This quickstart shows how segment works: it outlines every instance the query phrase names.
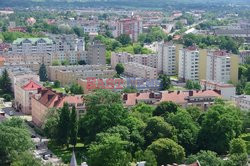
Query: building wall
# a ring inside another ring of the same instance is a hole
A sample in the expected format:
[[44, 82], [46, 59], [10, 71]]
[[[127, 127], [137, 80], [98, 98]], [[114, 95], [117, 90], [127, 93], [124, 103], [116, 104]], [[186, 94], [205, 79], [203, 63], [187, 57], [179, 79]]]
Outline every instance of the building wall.
[[33, 97], [31, 102], [32, 104], [32, 120], [37, 126], [41, 126], [43, 124], [45, 117], [46, 113], [47, 115], [48, 108], [39, 102], [34, 98]]
[[239, 63], [239, 59], [237, 55], [232, 55], [231, 58], [231, 69], [230, 74], [231, 72], [230, 78], [232, 82], [232, 83], [237, 84], [238, 82], [238, 75]]
[[200, 55], [199, 60], [199, 78], [200, 80], [205, 79], [206, 79], [207, 63], [207, 50], [205, 49], [201, 49], [200, 52], [199, 57]]

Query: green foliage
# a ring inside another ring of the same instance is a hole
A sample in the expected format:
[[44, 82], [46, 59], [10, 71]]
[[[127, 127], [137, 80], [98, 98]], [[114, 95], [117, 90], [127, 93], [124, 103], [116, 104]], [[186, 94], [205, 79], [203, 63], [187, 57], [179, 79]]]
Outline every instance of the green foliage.
[[186, 46], [190, 46], [194, 44], [199, 45], [197, 46], [202, 46], [202, 48], [211, 47], [217, 46], [218, 48], [228, 50], [226, 51], [230, 51], [235, 54], [236, 54], [239, 52], [238, 50], [240, 46], [242, 41], [233, 39], [232, 37], [224, 36], [213, 36], [209, 35], [207, 36], [203, 35], [199, 35], [191, 34], [191, 33], [183, 36], [183, 44]]
[[127, 117], [128, 115], [127, 110], [125, 110], [122, 104], [121, 98], [120, 94], [115, 93], [108, 90], [97, 90], [96, 92], [85, 97], [87, 112], [86, 110], [86, 115], [80, 119], [79, 126], [79, 134], [82, 140], [94, 140], [95, 135], [100, 132], [103, 132], [108, 129], [114, 126], [116, 126], [122, 124]]
[[18, 38], [25, 38], [38, 37], [42, 37], [45, 35], [38, 34], [34, 34], [19, 32], [0, 32], [0, 35], [4, 42], [8, 42], [10, 43], [17, 39]]
[[183, 162], [185, 156], [185, 152], [183, 147], [177, 144], [177, 143], [170, 139], [164, 138], [160, 138], [152, 143], [147, 149], [148, 150], [150, 150], [155, 154], [158, 165], [163, 165], [177, 163], [182, 163], [182, 160]]
[[58, 144], [61, 145], [68, 145], [69, 141], [70, 129], [70, 114], [69, 105], [68, 103], [64, 103], [63, 108], [61, 110], [59, 117], [57, 133], [57, 137], [56, 139]]
[[156, 158], [153, 152], [149, 150], [145, 150], [144, 153], [141, 149], [139, 152], [138, 150], [135, 154], [135, 158], [137, 162], [144, 161], [146, 161], [146, 165], [149, 166], [156, 166], [157, 164]]
[[144, 121], [145, 122], [147, 122], [149, 118], [151, 118], [153, 115], [154, 107], [151, 106], [144, 103], [140, 103], [138, 104], [131, 109], [132, 110], [131, 114], [135, 117], [136, 117]]
[[209, 111], [206, 112], [204, 116], [204, 120], [202, 122], [201, 128], [198, 139], [199, 145], [201, 149], [210, 150], [214, 151], [220, 154], [225, 154], [229, 149], [229, 144], [231, 140], [239, 135], [240, 135], [242, 128], [242, 121], [240, 117], [240, 113], [239, 110], [234, 107], [221, 104], [217, 105], [215, 105], [210, 108]]
[[198, 107], [190, 106], [186, 108], [186, 110], [190, 115], [192, 118], [194, 122], [198, 122], [198, 121], [202, 114], [202, 110]]
[[43, 63], [40, 67], [39, 72], [40, 81], [44, 82], [47, 81], [48, 81], [48, 77], [46, 68], [44, 64]]
[[78, 126], [77, 115], [75, 106], [73, 106], [72, 109], [70, 117], [70, 144], [74, 146], [75, 146], [77, 142]]
[[0, 124], [0, 139], [1, 137], [0, 146], [0, 165], [8, 165], [14, 161], [15, 161], [15, 157], [25, 151], [29, 150], [34, 147], [28, 131], [27, 128], [24, 128], [24, 122], [18, 119], [14, 118], [15, 119], [6, 120], [4, 123]]
[[200, 82], [196, 82], [191, 80], [187, 80], [186, 83], [185, 89], [186, 88], [190, 90], [200, 90], [201, 88], [200, 84], [198, 83]]
[[6, 69], [4, 69], [4, 72], [3, 70], [2, 74], [0, 78], [0, 88], [4, 94], [12, 92], [11, 91], [11, 81], [9, 77], [9, 75]]
[[185, 162], [187, 164], [191, 164], [197, 161], [198, 160], [200, 164], [201, 165], [218, 166], [222, 166], [223, 161], [219, 158], [219, 156], [218, 158], [216, 153], [211, 151], [207, 151], [201, 150], [201, 151], [194, 155], [192, 155], [188, 156], [188, 157]]
[[154, 116], [162, 116], [169, 113], [174, 113], [178, 111], [179, 106], [176, 104], [170, 101], [166, 102], [162, 102], [158, 105], [157, 106], [153, 113]]
[[247, 153], [247, 150], [246, 146], [245, 141], [240, 138], [236, 138], [232, 140], [231, 140], [230, 144], [230, 148], [229, 152], [231, 155], [234, 154], [238, 154]]
[[57, 60], [55, 60], [52, 62], [52, 66], [60, 66], [61, 64], [61, 62]]
[[159, 77], [159, 78], [161, 81], [162, 90], [166, 90], [170, 89], [172, 85], [171, 86], [171, 82], [170, 77], [164, 74], [161, 74]]
[[81, 86], [77, 84], [73, 84], [69, 87], [71, 88], [69, 89], [72, 94], [79, 95], [84, 93], [82, 86]]
[[177, 30], [178, 29], [182, 29], [184, 26], [182, 22], [178, 21], [177, 21], [175, 26]]
[[102, 165], [111, 166], [116, 166], [118, 165], [129, 166], [130, 156], [126, 151], [126, 147], [128, 146], [128, 142], [127, 141], [123, 141], [119, 136], [120, 135], [105, 135], [104, 137], [100, 137], [97, 141], [92, 143], [89, 148], [88, 151], [88, 164], [91, 166], [104, 166]]
[[116, 71], [118, 75], [122, 74], [124, 72], [124, 68], [123, 64], [119, 63], [118, 63], [115, 68]]
[[137, 93], [139, 91], [134, 87], [125, 87], [122, 92], [125, 93]]
[[123, 45], [127, 45], [131, 43], [131, 37], [130, 39], [129, 35], [125, 34], [121, 34], [118, 38], [117, 36], [117, 41], [118, 41]]
[[31, 166], [29, 165], [36, 166], [42, 166], [42, 164], [41, 160], [40, 160], [36, 158], [35, 157], [31, 152], [25, 151], [19, 154], [14, 157], [14, 160], [11, 164], [11, 166]]
[[52, 108], [54, 109], [49, 109], [45, 117], [45, 121], [42, 127], [43, 130], [46, 136], [51, 139], [56, 139], [58, 134], [57, 131], [58, 133], [58, 126], [60, 111], [56, 109]]
[[154, 27], [150, 28], [149, 32], [146, 34], [142, 33], [144, 34], [139, 35], [139, 39], [138, 39], [140, 43], [151, 43], [155, 41], [161, 41], [165, 39], [166, 38], [166, 34], [164, 32], [161, 27]]
[[153, 117], [148, 120], [144, 135], [145, 135], [146, 145], [150, 145], [152, 142], [160, 138], [170, 138], [176, 140], [176, 133], [175, 128], [166, 122], [164, 120], [162, 117]]
[[53, 88], [60, 88], [61, 86], [60, 81], [56, 80], [54, 83]]
[[248, 84], [247, 82], [244, 90], [246, 95], [250, 95], [250, 82], [248, 82]]
[[176, 114], [171, 113], [167, 118], [167, 122], [168, 122], [176, 128], [177, 132], [178, 143], [185, 148], [186, 152], [190, 154], [191, 153], [195, 152], [197, 148], [197, 139], [199, 131], [199, 128], [197, 124], [193, 120], [191, 116], [187, 111], [183, 110], [180, 110], [175, 113]]

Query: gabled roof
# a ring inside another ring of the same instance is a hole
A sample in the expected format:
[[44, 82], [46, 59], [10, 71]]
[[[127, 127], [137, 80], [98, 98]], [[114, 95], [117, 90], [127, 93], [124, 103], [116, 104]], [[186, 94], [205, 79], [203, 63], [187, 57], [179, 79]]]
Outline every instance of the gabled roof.
[[17, 39], [13, 41], [13, 44], [19, 45], [20, 44], [24, 41], [30, 40], [29, 41], [33, 44], [34, 44], [38, 41], [40, 40], [44, 40], [47, 44], [53, 44], [53, 41], [51, 39], [47, 38], [17, 38]]
[[41, 88], [43, 87], [32, 80], [30, 80], [27, 84], [22, 87], [23, 89], [27, 91], [30, 90], [36, 90], [40, 88]]

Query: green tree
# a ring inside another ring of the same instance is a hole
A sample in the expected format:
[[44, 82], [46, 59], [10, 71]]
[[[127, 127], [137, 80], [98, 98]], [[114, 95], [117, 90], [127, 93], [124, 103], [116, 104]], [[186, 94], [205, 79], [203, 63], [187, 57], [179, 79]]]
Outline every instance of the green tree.
[[142, 102], [143, 103], [139, 103], [132, 108], [131, 111], [132, 109], [131, 115], [140, 119], [144, 121], [145, 122], [147, 122], [149, 118], [151, 118], [153, 115], [154, 107], [153, 107]]
[[105, 137], [101, 137], [97, 142], [91, 143], [87, 153], [88, 155], [88, 164], [91, 166], [104, 166], [102, 165], [111, 166], [115, 166], [120, 165], [125, 166], [129, 166], [130, 156], [130, 154], [126, 152], [126, 147], [130, 144], [126, 141], [121, 140], [121, 138], [117, 135], [106, 135]]
[[182, 22], [178, 21], [177, 21], [175, 26], [177, 30], [178, 29], [182, 29], [184, 26]]
[[74, 107], [73, 105], [70, 117], [70, 144], [74, 146], [74, 148], [77, 142], [78, 126], [78, 124], [76, 110], [75, 105]]
[[135, 154], [135, 158], [137, 162], [144, 161], [146, 161], [146, 165], [149, 166], [156, 166], [157, 164], [156, 158], [153, 152], [149, 150], [145, 150], [144, 153], [141, 149], [139, 152], [138, 150]]
[[58, 135], [58, 124], [59, 120], [60, 110], [58, 110], [54, 108], [47, 110], [47, 114], [46, 114], [44, 119], [45, 119], [44, 123], [42, 127], [43, 130], [45, 135], [49, 138], [52, 139], [56, 139]]
[[205, 151], [201, 150], [201, 151], [194, 155], [187, 156], [189, 157], [187, 158], [185, 163], [187, 164], [191, 164], [197, 161], [198, 160], [200, 164], [201, 165], [218, 166], [222, 166], [223, 161], [219, 158], [215, 152], [209, 151]]
[[56, 80], [54, 83], [53, 88], [60, 88], [61, 86], [60, 81]]
[[9, 75], [6, 69], [5, 68], [0, 78], [0, 89], [1, 89], [3, 93], [10, 93], [11, 91], [11, 81], [9, 77]]
[[185, 152], [183, 147], [179, 145], [175, 142], [173, 140], [164, 138], [160, 138], [152, 143], [150, 146], [148, 146], [147, 150], [150, 150], [155, 154], [158, 165], [164, 165], [176, 163], [182, 163], [182, 160], [183, 162], [185, 156]]
[[170, 101], [166, 101], [168, 102], [161, 102], [156, 108], [153, 113], [154, 116], [161, 116], [166, 114], [167, 113], [172, 113], [172, 112], [174, 113], [178, 111], [179, 106], [176, 104]]
[[244, 90], [246, 95], [250, 95], [250, 81], [248, 84], [247, 82]]
[[124, 68], [123, 64], [119, 63], [118, 63], [115, 68], [116, 71], [118, 75], [122, 74], [124, 72]]
[[197, 140], [199, 129], [199, 128], [195, 122], [193, 120], [190, 114], [185, 110], [180, 110], [176, 112], [178, 113], [172, 114], [174, 113], [169, 114], [167, 121], [176, 128], [177, 132], [178, 143], [185, 148], [186, 152], [189, 154], [195, 152], [197, 148]]
[[[33, 143], [30, 137], [30, 135], [27, 129], [22, 127], [24, 127], [24, 122], [17, 119], [9, 119], [11, 120], [6, 120], [5, 123], [0, 124], [0, 139], [1, 137], [0, 146], [0, 165], [8, 165], [12, 162], [13, 162], [15, 156], [27, 150], [29, 150], [33, 147]], [[19, 124], [21, 126], [16, 126]]]
[[171, 86], [171, 82], [170, 77], [164, 74], [161, 74], [159, 77], [159, 78], [161, 82], [162, 91], [163, 90], [168, 90]]
[[231, 140], [239, 135], [240, 135], [242, 128], [242, 122], [239, 110], [237, 108], [223, 104], [216, 104], [210, 108], [209, 111], [206, 112], [204, 116], [204, 120], [202, 122], [201, 129], [199, 133], [199, 135], [198, 142], [201, 149], [214, 151], [220, 154], [225, 154], [228, 149], [229, 151], [229, 144]]
[[160, 138], [170, 138], [176, 140], [176, 133], [175, 128], [166, 122], [164, 120], [162, 117], [153, 117], [148, 120], [144, 135], [145, 135], [146, 145], [150, 145], [152, 142]]
[[25, 151], [21, 153], [15, 156], [17, 157], [14, 157], [14, 161], [11, 164], [11, 166], [32, 166], [30, 165], [35, 166], [41, 166], [42, 164], [41, 160], [40, 160], [36, 158], [35, 157], [31, 152]]
[[117, 36], [117, 40], [123, 45], [127, 45], [131, 43], [131, 37], [130, 39], [129, 35], [125, 34], [121, 34], [118, 38]]
[[82, 140], [91, 141], [89, 140], [94, 140], [96, 134], [105, 131], [113, 126], [122, 125], [127, 118], [128, 114], [127, 110], [125, 110], [122, 103], [120, 94], [119, 93], [115, 93], [108, 90], [97, 90], [95, 93], [89, 94], [85, 97], [86, 109], [87, 107], [86, 115], [80, 119], [79, 124], [79, 134]]
[[56, 140], [59, 145], [67, 145], [67, 147], [69, 143], [70, 127], [70, 114], [69, 105], [68, 103], [64, 103], [63, 108], [62, 108], [59, 116], [58, 127], [57, 139]]
[[47, 81], [48, 81], [48, 77], [46, 68], [44, 64], [43, 63], [40, 67], [39, 72], [40, 81], [44, 82]]
[[82, 86], [81, 86], [77, 84], [73, 83], [70, 87], [70, 91], [72, 94], [79, 95], [84, 93]]

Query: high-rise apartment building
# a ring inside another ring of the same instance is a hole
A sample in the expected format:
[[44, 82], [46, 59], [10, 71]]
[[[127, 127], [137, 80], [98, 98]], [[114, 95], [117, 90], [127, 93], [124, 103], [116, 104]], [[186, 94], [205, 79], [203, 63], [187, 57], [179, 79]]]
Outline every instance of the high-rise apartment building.
[[176, 75], [178, 72], [178, 66], [179, 50], [179, 45], [177, 45], [172, 42], [166, 42], [164, 43], [160, 43], [158, 46], [158, 64], [157, 66], [158, 72], [162, 72], [167, 75]]
[[90, 44], [88, 48], [87, 59], [87, 63], [93, 65], [105, 65], [106, 63], [106, 47], [105, 45], [98, 41], [94, 41], [94, 42]]
[[133, 41], [137, 41], [139, 36], [142, 32], [142, 22], [139, 18], [133, 17], [132, 18], [128, 18], [119, 20], [116, 22], [115, 29], [113, 33], [115, 38], [116, 37], [117, 37], [121, 35], [121, 34], [125, 34], [129, 35], [132, 40]]
[[188, 80], [192, 80], [197, 81], [199, 80], [199, 49], [195, 46], [189, 46], [191, 47], [184, 48], [179, 50], [179, 68], [178, 75], [179, 79], [184, 81]]

